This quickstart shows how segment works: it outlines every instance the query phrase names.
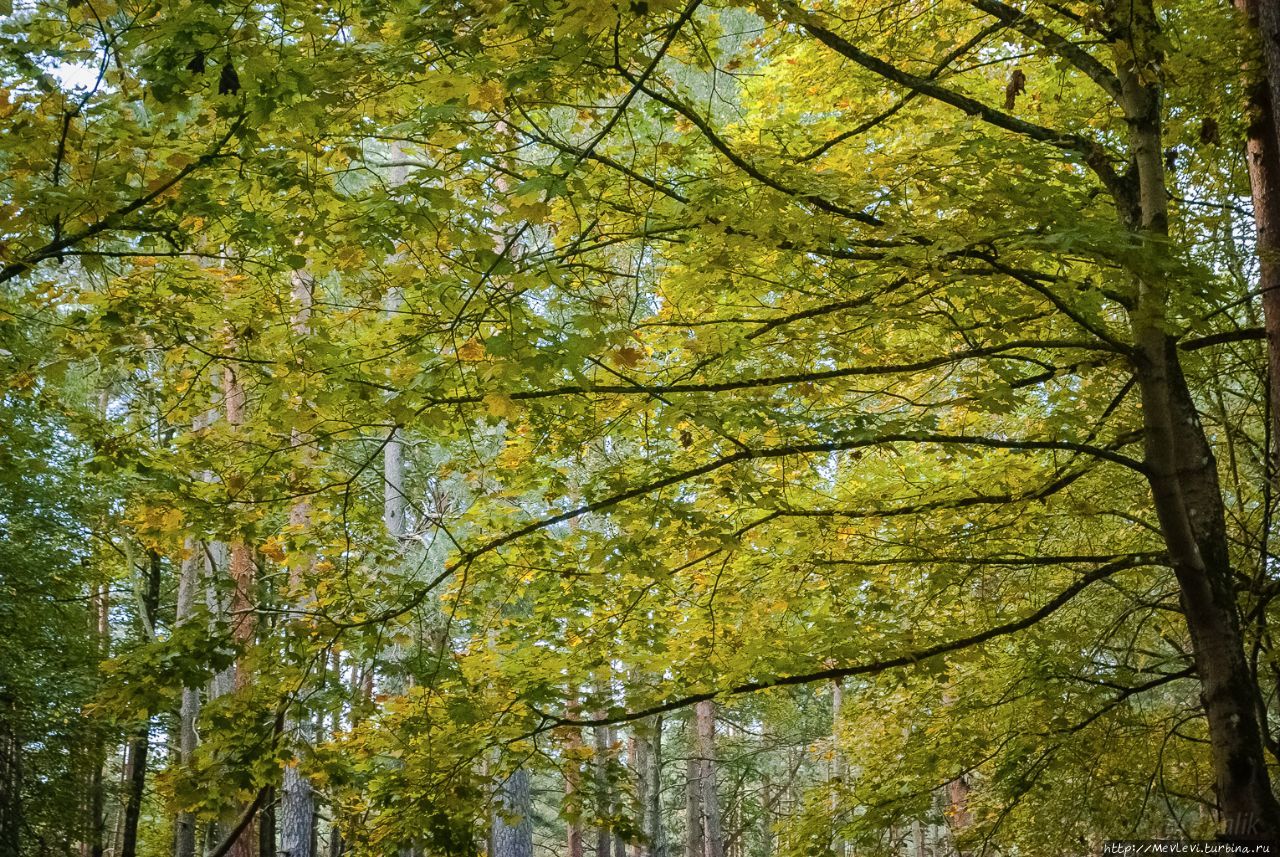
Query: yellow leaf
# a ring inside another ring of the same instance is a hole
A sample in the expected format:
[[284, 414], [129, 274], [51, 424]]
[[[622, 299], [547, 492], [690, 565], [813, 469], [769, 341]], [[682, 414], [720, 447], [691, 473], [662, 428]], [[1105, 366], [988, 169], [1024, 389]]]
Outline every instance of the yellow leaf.
[[483, 360], [486, 355], [486, 351], [482, 343], [474, 339], [472, 339], [458, 347], [456, 354], [459, 359], [468, 362], [475, 362]]
[[617, 364], [626, 368], [633, 368], [638, 365], [645, 355], [641, 350], [630, 346], [624, 346], [614, 351], [612, 355]]
[[499, 418], [510, 419], [516, 416], [519, 412], [519, 407], [510, 397], [500, 394], [489, 394], [484, 397], [484, 403], [489, 413]]

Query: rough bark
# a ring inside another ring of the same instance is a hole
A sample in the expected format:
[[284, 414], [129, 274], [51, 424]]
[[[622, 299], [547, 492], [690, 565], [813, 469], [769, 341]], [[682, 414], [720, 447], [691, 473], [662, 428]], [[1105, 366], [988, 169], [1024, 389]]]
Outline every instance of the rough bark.
[[[632, 729], [628, 738], [628, 754], [634, 781], [638, 811], [637, 826], [642, 831], [648, 831], [649, 802], [648, 797], [649, 781], [648, 777], [649, 759], [649, 741], [644, 732], [645, 724], [640, 723]], [[648, 853], [647, 842], [639, 839], [630, 847], [630, 857], [647, 857]]]
[[[1280, 842], [1280, 807], [1271, 789], [1256, 706], [1256, 688], [1246, 658], [1230, 563], [1224, 509], [1215, 460], [1184, 377], [1176, 344], [1168, 331], [1167, 314], [1170, 297], [1163, 277], [1136, 275], [1137, 300], [1129, 315], [1135, 344], [1134, 363], [1142, 401], [1146, 471], [1159, 524], [1180, 590], [1181, 603], [1190, 634], [1206, 717], [1224, 836], [1235, 839], [1257, 838]], [[1116, 53], [1123, 107], [1129, 127], [1134, 183], [1130, 198], [1116, 200], [1122, 217], [1138, 235], [1160, 243], [1168, 232], [1167, 193], [1162, 143], [1160, 87], [1142, 69], [1160, 66], [1158, 21], [1149, 0], [1121, 2], [1113, 19], [1124, 50]]]
[[1262, 49], [1262, 80], [1251, 86], [1246, 146], [1246, 158], [1250, 179], [1259, 267], [1258, 287], [1267, 339], [1273, 449], [1272, 477], [1276, 478], [1276, 449], [1280, 449], [1280, 119], [1273, 108], [1280, 100], [1280, 5], [1276, 0], [1235, 0], [1236, 7], [1246, 14], [1256, 27]]
[[703, 802], [704, 790], [702, 782], [704, 771], [699, 751], [697, 712], [695, 707], [689, 722], [689, 753], [686, 769], [686, 805], [685, 820], [686, 824], [685, 857], [704, 857], [705, 847], [705, 835]]
[[695, 748], [690, 754], [687, 765], [686, 800], [686, 820], [685, 857], [704, 857], [704, 837], [702, 801], [703, 790], [701, 782], [702, 774], [702, 767]]
[[[569, 727], [565, 745], [570, 757], [565, 774], [565, 783], [566, 801], [572, 802], [581, 785], [581, 770], [578, 752], [583, 745], [581, 730], [577, 727]], [[584, 832], [580, 819], [576, 817], [568, 821], [567, 828], [566, 849], [567, 857], [584, 857]], [[570, 706], [571, 716], [577, 716], [576, 702]]]
[[[278, 824], [281, 857], [312, 857], [315, 817], [315, 797], [310, 781], [302, 775], [295, 759], [286, 764], [283, 774]], [[313, 301], [313, 280], [304, 271], [296, 270], [291, 274], [291, 284], [297, 310], [293, 320], [293, 330], [300, 340], [310, 333], [310, 317]], [[311, 567], [311, 555], [304, 551], [293, 551], [289, 559], [289, 582], [295, 608], [300, 615], [310, 606], [311, 600], [306, 577]], [[311, 504], [304, 493], [290, 507], [289, 521], [290, 529], [295, 538], [304, 539], [311, 526]], [[307, 713], [295, 711], [290, 713], [285, 727], [294, 746], [304, 746], [310, 738]], [[295, 428], [292, 433], [291, 442], [295, 449], [305, 447], [306, 438]], [[310, 462], [304, 452], [303, 466]]]
[[493, 857], [532, 857], [533, 852], [532, 831], [532, 804], [529, 773], [522, 768], [515, 770], [499, 787], [499, 809], [494, 814], [491, 832], [493, 847]]
[[[593, 730], [595, 749], [594, 765], [598, 823], [596, 833], [595, 857], [612, 857], [612, 848], [613, 840], [611, 828], [608, 820], [611, 810], [611, 798], [607, 770], [610, 747], [609, 742], [609, 728], [605, 726], [595, 726]], [[598, 711], [595, 716], [602, 717], [607, 716], [604, 711]], [[620, 854], [616, 857], [624, 857]]]
[[695, 713], [697, 725], [697, 754], [701, 766], [702, 812], [704, 835], [704, 857], [724, 857], [724, 842], [721, 820], [721, 810], [717, 787], [718, 768], [715, 747], [715, 701], [704, 700], [696, 704]]

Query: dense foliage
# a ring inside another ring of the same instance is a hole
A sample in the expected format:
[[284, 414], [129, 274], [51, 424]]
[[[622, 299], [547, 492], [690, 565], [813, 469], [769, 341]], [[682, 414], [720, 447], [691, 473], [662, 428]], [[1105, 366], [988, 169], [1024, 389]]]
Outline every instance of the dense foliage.
[[1084, 853], [1115, 837], [1280, 835], [1272, 778], [1280, 755], [1280, 654], [1274, 639], [1272, 423], [1264, 331], [1268, 250], [1257, 248], [1246, 139], [1257, 140], [1264, 63], [1248, 15], [1219, 3], [786, 0], [246, 3], [230, 0], [20, 2], [0, 23], [0, 733], [0, 850], [21, 855], [487, 854], [706, 855]]

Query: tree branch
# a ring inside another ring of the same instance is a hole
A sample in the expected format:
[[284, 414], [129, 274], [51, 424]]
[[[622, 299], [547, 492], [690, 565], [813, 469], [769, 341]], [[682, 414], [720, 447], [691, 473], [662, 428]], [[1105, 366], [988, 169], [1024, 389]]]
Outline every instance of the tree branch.
[[813, 672], [772, 677], [734, 685], [723, 690], [692, 694], [635, 711], [595, 719], [580, 719], [561, 717], [540, 712], [545, 722], [534, 730], [535, 734], [560, 726], [601, 726], [634, 721], [686, 707], [695, 703], [720, 697], [746, 695], [772, 688], [810, 684], [879, 673], [891, 669], [915, 665], [931, 658], [972, 647], [1028, 628], [1051, 616], [1093, 583], [1105, 579], [1122, 570], [1147, 565], [1143, 561], [1126, 558], [1100, 567], [1084, 575], [1037, 610], [1023, 617], [977, 633], [879, 660], [830, 668]]

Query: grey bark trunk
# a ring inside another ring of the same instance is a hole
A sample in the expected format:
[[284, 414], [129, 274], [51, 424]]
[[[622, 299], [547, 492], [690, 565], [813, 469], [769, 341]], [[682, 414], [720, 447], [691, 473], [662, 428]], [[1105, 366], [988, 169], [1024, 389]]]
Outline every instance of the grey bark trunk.
[[[184, 556], [181, 564], [174, 623], [180, 627], [190, 621], [194, 613], [196, 598], [201, 582], [200, 570], [203, 566], [203, 545], [188, 537], [184, 544]], [[179, 714], [178, 763], [181, 767], [189, 766], [197, 746], [196, 724], [199, 716], [200, 701], [198, 688], [190, 687], [182, 690]], [[174, 857], [194, 857], [196, 849], [196, 820], [191, 812], [179, 812], [175, 818]]]
[[[296, 759], [285, 766], [282, 780], [278, 827], [281, 857], [312, 857], [315, 817], [315, 798], [311, 783], [301, 774]], [[296, 270], [291, 273], [291, 285], [297, 309], [293, 321], [293, 330], [300, 340], [309, 334], [314, 282], [305, 271]], [[301, 617], [310, 606], [311, 599], [306, 578], [311, 566], [311, 556], [305, 553], [290, 558], [290, 587], [293, 593], [294, 605]], [[290, 510], [289, 523], [296, 536], [305, 539], [311, 525], [311, 507], [306, 495], [295, 500]], [[311, 738], [309, 727], [310, 721], [305, 712], [294, 712], [289, 715], [286, 727], [290, 740], [295, 747], [305, 746]], [[306, 439], [296, 428], [292, 433], [291, 444], [296, 448], [304, 447]], [[309, 456], [303, 454], [303, 466], [309, 463]]]
[[[595, 749], [595, 788], [597, 800], [597, 814], [598, 820], [596, 835], [595, 857], [612, 857], [613, 838], [609, 819], [611, 811], [611, 799], [607, 769], [609, 750], [609, 730], [607, 726], [595, 726], [593, 730]], [[598, 711], [595, 716], [604, 717], [606, 712]]]
[[[638, 809], [637, 828], [647, 833], [648, 828], [649, 804], [648, 791], [649, 787], [650, 745], [646, 732], [647, 724], [637, 724], [632, 730], [628, 740], [628, 753], [635, 785], [636, 803]], [[639, 840], [633, 843], [630, 852], [630, 857], [648, 857], [648, 844], [647, 840]]]
[[695, 713], [697, 724], [697, 754], [701, 768], [700, 783], [705, 857], [724, 857], [724, 840], [722, 830], [720, 804], [717, 787], [717, 767], [715, 745], [715, 701], [703, 700], [695, 705]]
[[689, 764], [686, 765], [685, 802], [685, 857], [703, 857], [703, 853], [707, 847], [703, 825], [703, 761], [699, 755], [698, 716], [695, 711], [690, 721]]
[[499, 811], [495, 812], [492, 822], [491, 839], [493, 846], [493, 857], [532, 857], [533, 852], [532, 831], [532, 804], [529, 773], [523, 768], [514, 771], [499, 787]]
[[648, 784], [647, 799], [647, 825], [646, 829], [651, 857], [667, 857], [667, 848], [663, 823], [662, 802], [662, 737], [664, 721], [661, 715], [653, 719], [650, 735], [649, 760], [646, 772]]

